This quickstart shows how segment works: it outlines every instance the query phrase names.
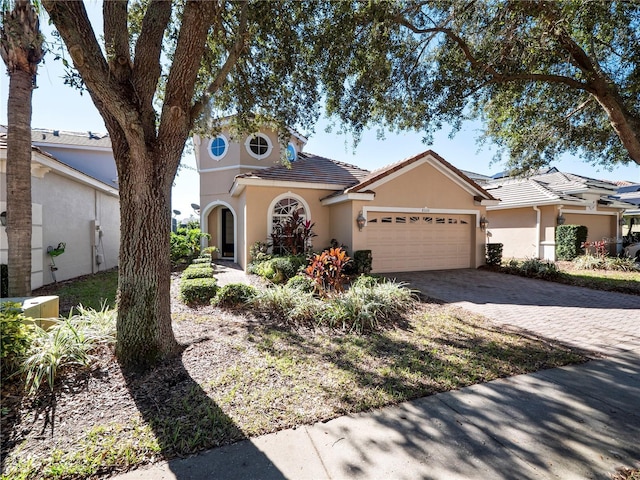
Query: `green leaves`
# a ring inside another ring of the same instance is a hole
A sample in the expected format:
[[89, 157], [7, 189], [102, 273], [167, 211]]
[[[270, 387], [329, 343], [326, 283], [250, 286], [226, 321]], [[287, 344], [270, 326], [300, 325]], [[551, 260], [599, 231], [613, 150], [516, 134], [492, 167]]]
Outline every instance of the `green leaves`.
[[392, 129], [424, 131], [427, 143], [434, 132], [447, 122], [456, 131], [464, 119], [475, 118], [485, 122], [485, 130], [481, 139], [497, 143], [499, 159], [506, 158], [512, 168], [522, 171], [544, 166], [565, 152], [576, 154], [591, 162], [609, 166], [634, 160], [640, 164], [640, 9], [638, 2], [514, 2], [504, 1], [470, 2], [453, 0], [446, 2], [378, 2], [358, 3], [332, 2], [324, 7], [325, 21], [320, 22], [315, 41], [328, 113], [337, 117], [357, 134], [367, 127], [384, 124]]

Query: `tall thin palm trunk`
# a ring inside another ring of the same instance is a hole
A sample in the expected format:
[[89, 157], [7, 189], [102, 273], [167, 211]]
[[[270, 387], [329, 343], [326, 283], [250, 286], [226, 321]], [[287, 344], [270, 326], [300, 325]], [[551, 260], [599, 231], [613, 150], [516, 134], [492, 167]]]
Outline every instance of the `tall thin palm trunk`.
[[9, 296], [26, 296], [31, 294], [31, 244], [32, 222], [31, 185], [31, 128], [33, 80], [37, 71], [37, 66], [44, 54], [42, 36], [40, 32], [38, 16], [32, 4], [27, 0], [17, 0], [10, 11], [8, 6], [1, 13], [0, 36], [0, 53], [6, 65], [10, 79], [9, 88], [8, 109], [6, 189], [7, 203], [8, 271], [9, 276], [8, 289]]

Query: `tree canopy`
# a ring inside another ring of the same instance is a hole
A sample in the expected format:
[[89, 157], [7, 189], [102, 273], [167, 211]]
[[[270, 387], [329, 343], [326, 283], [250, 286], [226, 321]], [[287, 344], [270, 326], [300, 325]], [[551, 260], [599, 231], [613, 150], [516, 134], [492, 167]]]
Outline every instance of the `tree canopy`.
[[318, 33], [315, 52], [323, 60], [322, 75], [329, 112], [351, 127], [356, 135], [369, 126], [383, 124], [392, 129], [424, 131], [426, 142], [431, 142], [434, 131], [449, 123], [456, 132], [464, 119], [481, 119], [485, 127], [481, 140], [494, 141], [512, 168], [525, 170], [544, 166], [564, 152], [573, 153], [592, 163], [608, 167], [633, 161], [640, 164], [640, 2], [634, 1], [449, 0], [444, 1], [362, 2], [329, 2], [324, 6], [329, 11]]

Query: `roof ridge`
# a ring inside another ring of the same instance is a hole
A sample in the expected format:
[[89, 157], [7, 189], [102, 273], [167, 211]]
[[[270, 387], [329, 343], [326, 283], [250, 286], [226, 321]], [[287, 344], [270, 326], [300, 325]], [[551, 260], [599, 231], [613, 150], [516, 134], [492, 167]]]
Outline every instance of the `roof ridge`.
[[560, 196], [558, 195], [548, 188], [542, 185], [543, 182], [530, 178], [525, 181], [530, 182], [531, 182], [534, 187], [535, 188], [545, 195], [549, 196], [551, 198], [556, 199], [560, 199]]
[[339, 160], [337, 160], [310, 152], [302, 151], [301, 154], [305, 155], [305, 159], [315, 158], [319, 158], [330, 161], [338, 165], [346, 166], [347, 167], [356, 169], [364, 172], [371, 173], [371, 171], [350, 163]]

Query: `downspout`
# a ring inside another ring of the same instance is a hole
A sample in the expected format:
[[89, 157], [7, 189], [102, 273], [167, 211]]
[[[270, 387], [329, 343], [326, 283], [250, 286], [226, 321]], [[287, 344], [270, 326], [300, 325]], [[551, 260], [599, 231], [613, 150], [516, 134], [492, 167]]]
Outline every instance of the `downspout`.
[[541, 258], [540, 251], [540, 241], [541, 219], [541, 212], [537, 205], [536, 207], [534, 204], [533, 208], [536, 213], [536, 239], [535, 243], [536, 253], [536, 258], [540, 259]]
[[623, 243], [622, 235], [621, 216], [621, 212], [617, 210], [616, 215], [616, 254], [619, 255], [622, 251], [622, 241]]

